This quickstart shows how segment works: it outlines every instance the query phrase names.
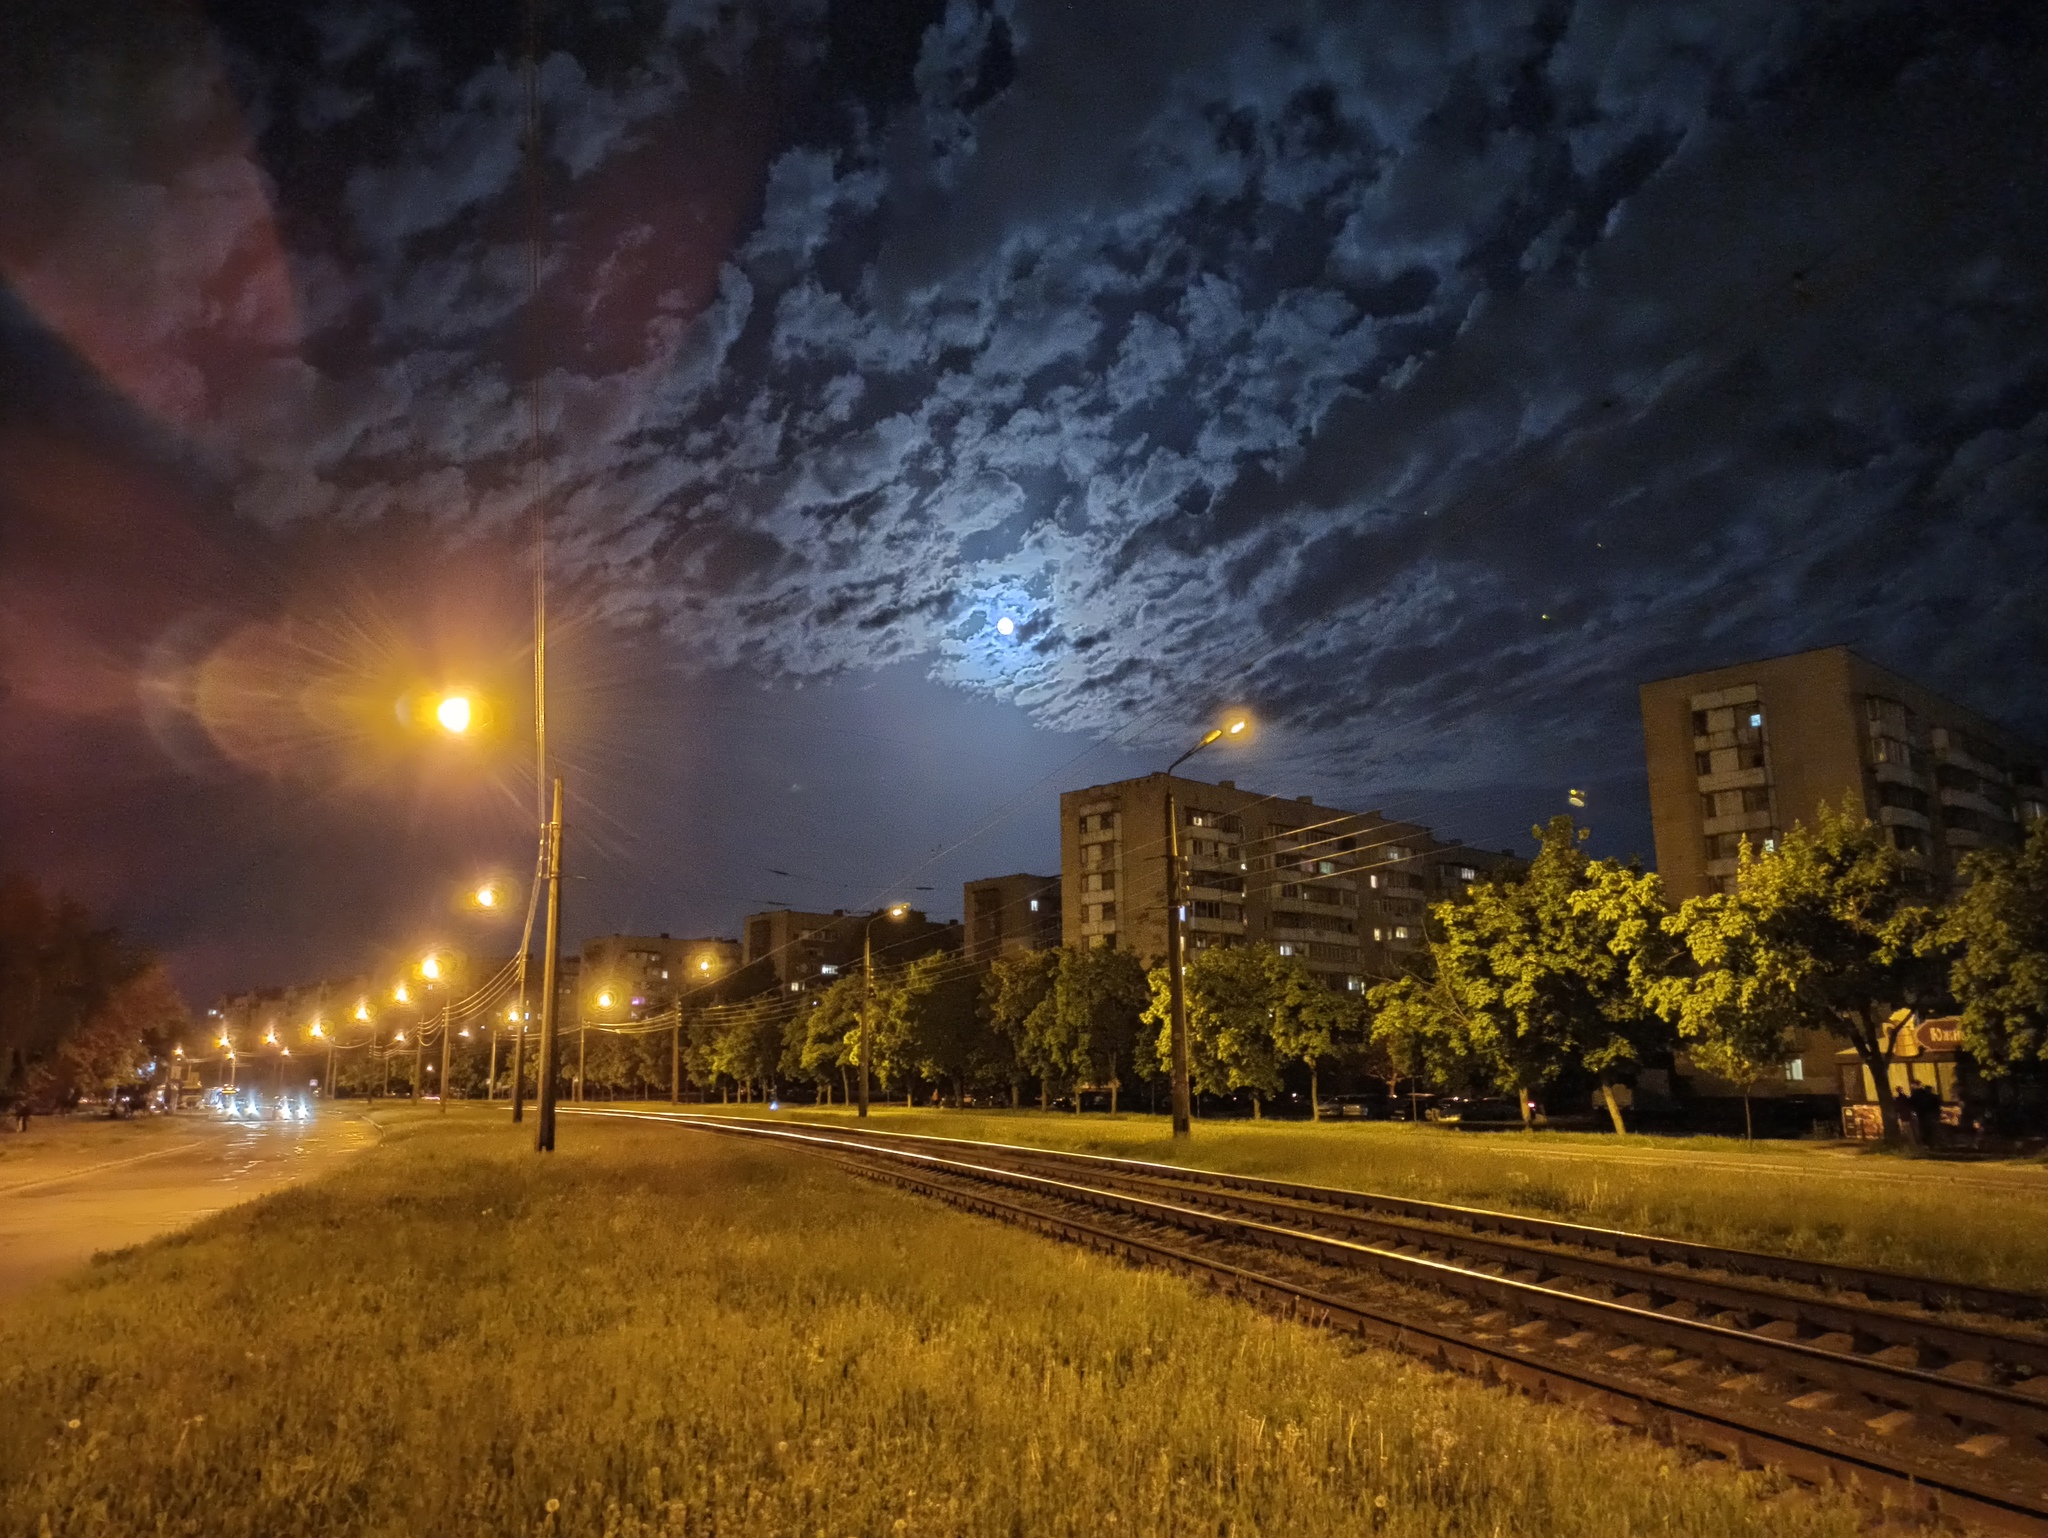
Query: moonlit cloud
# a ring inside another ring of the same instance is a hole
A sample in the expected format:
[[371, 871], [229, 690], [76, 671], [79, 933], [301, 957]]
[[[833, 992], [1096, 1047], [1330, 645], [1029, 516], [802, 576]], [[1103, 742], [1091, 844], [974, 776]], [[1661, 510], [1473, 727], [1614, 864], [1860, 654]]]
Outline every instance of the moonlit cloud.
[[[518, 526], [523, 373], [541, 368], [548, 496], [565, 571], [596, 581], [614, 618], [659, 629], [679, 663], [792, 681], [908, 663], [1069, 731], [1122, 732], [1161, 702], [1248, 698], [1366, 776], [1461, 785], [1630, 767], [1634, 682], [1663, 671], [1847, 639], [2023, 723], [2041, 719], [2048, 356], [2043, 326], [2042, 49], [1982, 7], [1621, 4], [1105, 6], [949, 0], [889, 37], [861, 37], [815, 3], [609, 15], [550, 37], [536, 78], [544, 124], [542, 301], [526, 306], [519, 69], [508, 44], [452, 47], [445, 19], [395, 3], [321, 6], [307, 33], [196, 40], [141, 106], [79, 118], [104, 136], [95, 190], [7, 249], [14, 293], [126, 394], [188, 434], [242, 518], [277, 529], [423, 522], [458, 540]], [[220, 108], [230, 78], [241, 93], [237, 133]]]

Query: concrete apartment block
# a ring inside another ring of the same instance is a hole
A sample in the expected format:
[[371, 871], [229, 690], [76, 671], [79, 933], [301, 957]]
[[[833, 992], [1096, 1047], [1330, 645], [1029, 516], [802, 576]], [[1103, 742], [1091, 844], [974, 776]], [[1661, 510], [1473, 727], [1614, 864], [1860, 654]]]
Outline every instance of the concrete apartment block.
[[1062, 897], [1060, 877], [1019, 873], [966, 883], [963, 889], [966, 960], [984, 965], [1004, 956], [1059, 946], [1062, 938]]
[[1673, 902], [1731, 886], [1742, 839], [1764, 848], [1796, 824], [1812, 825], [1821, 804], [1849, 801], [1884, 827], [1937, 896], [1948, 895], [1962, 854], [1987, 844], [2015, 845], [2026, 823], [2048, 813], [2040, 751], [2004, 728], [1838, 645], [1645, 683], [1640, 690], [1657, 867]]
[[[1502, 861], [1503, 855], [1436, 840], [1424, 826], [1239, 788], [1231, 780], [1213, 784], [1176, 777], [1170, 782], [1177, 803], [1186, 895], [1185, 948], [1189, 953], [1220, 944], [1269, 943], [1301, 958], [1332, 987], [1355, 990], [1400, 973], [1422, 942], [1425, 904], [1459, 890]], [[1129, 948], [1150, 961], [1165, 954], [1166, 896], [1165, 875], [1167, 775], [1157, 774], [1065, 793], [1061, 799], [1062, 943]]]

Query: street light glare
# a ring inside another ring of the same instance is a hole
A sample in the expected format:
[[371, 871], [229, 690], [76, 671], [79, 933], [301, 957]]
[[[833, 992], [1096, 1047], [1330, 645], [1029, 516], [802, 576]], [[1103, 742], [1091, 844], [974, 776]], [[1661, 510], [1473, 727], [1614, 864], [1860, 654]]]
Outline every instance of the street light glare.
[[1239, 735], [1248, 729], [1250, 723], [1246, 718], [1240, 717], [1231, 722], [1227, 728], [1229, 735]]
[[393, 997], [396, 1002], [403, 1003], [409, 1002], [409, 992], [405, 984], [401, 983], [394, 989]]
[[467, 695], [456, 693], [445, 696], [436, 707], [435, 716], [442, 728], [452, 734], [460, 735], [468, 730], [472, 721], [472, 702]]
[[614, 1001], [612, 993], [608, 991], [603, 991], [598, 995], [597, 1002], [600, 1008], [610, 1009]]
[[441, 969], [438, 957], [429, 954], [421, 963], [421, 969], [422, 975], [430, 980], [437, 980], [441, 974]]
[[487, 884], [477, 889], [475, 896], [475, 901], [480, 907], [487, 908], [494, 907], [497, 901], [497, 892], [495, 887]]

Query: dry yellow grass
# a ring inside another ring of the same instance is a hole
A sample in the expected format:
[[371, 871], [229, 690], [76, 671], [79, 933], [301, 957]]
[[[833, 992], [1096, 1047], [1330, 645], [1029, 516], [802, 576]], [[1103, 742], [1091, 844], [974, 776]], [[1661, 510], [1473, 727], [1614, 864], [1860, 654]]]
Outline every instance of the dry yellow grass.
[[334, 1176], [211, 1220], [189, 1235], [114, 1257], [0, 1322], [0, 1531], [60, 1535], [517, 1534], [1448, 1534], [1851, 1534], [1859, 1521], [1843, 1499], [1780, 1489], [1768, 1476], [1700, 1466], [1573, 1412], [1526, 1401], [1254, 1313], [1176, 1279], [1121, 1266], [855, 1179], [796, 1153], [655, 1126], [566, 1120], [560, 1155], [536, 1159], [498, 1118], [428, 1113]]

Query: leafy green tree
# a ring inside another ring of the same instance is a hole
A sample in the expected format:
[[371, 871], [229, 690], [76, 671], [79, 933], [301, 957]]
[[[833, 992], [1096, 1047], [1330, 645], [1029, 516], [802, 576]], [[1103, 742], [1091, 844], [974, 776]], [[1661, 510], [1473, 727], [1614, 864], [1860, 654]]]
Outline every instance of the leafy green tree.
[[1041, 1110], [1048, 1104], [1052, 1077], [1065, 1074], [1070, 1056], [1059, 1028], [1054, 992], [1066, 951], [1058, 948], [1002, 957], [991, 965], [982, 985], [982, 1011], [990, 1031], [1009, 1041], [1012, 1055], [1019, 1069], [1039, 1078]]
[[860, 975], [842, 976], [826, 990], [814, 1006], [791, 1015], [785, 1025], [784, 1069], [793, 1077], [807, 1077], [815, 1082], [829, 1084], [836, 1074], [845, 1103], [853, 1101], [851, 1076], [857, 1066], [856, 1043], [864, 994]]
[[1469, 1054], [1488, 1064], [1497, 1087], [1519, 1094], [1525, 1126], [1531, 1117], [1531, 1094], [1575, 1062], [1597, 1075], [1617, 1130], [1623, 1123], [1612, 1089], [1612, 1076], [1664, 1033], [1662, 1022], [1644, 1007], [1631, 986], [1629, 959], [1615, 949], [1617, 924], [1585, 896], [1606, 874], [1579, 847], [1585, 834], [1561, 814], [1535, 831], [1541, 849], [1521, 877], [1477, 883], [1465, 901], [1436, 904], [1431, 951], [1440, 979], [1462, 1009], [1453, 1019], [1465, 1029]]
[[1733, 893], [1688, 900], [1667, 923], [1667, 931], [1683, 942], [1700, 974], [1702, 1025], [1750, 1013], [1755, 1033], [1806, 1028], [1846, 1036], [1876, 1084], [1884, 1134], [1896, 1139], [1899, 1128], [1888, 1088], [1891, 1046], [1889, 1017], [1896, 1008], [1918, 1006], [1941, 996], [1944, 969], [1933, 938], [1937, 916], [1919, 897], [1908, 868], [1888, 839], [1846, 799], [1840, 811], [1822, 804], [1814, 830], [1796, 824], [1772, 852], [1758, 854], [1743, 842]]
[[[67, 1038], [84, 1029], [115, 992], [147, 967], [151, 958], [127, 945], [115, 930], [96, 925], [87, 910], [69, 899], [46, 897], [36, 883], [23, 876], [0, 877], [0, 1054], [9, 1064], [9, 1082], [19, 1082], [21, 1095], [37, 1093], [66, 1069], [59, 1052]], [[16, 1081], [12, 1066], [18, 1057], [22, 1069]]]
[[1975, 851], [1963, 860], [1960, 873], [1969, 884], [1922, 943], [1923, 953], [1952, 955], [1948, 985], [1961, 1007], [1965, 1046], [1982, 1071], [1995, 1078], [2018, 1066], [2048, 1061], [2048, 819], [2035, 821], [2020, 852], [1991, 849]]
[[958, 956], [940, 951], [910, 963], [892, 994], [891, 1008], [906, 1058], [924, 1078], [951, 1085], [952, 1105], [961, 1106], [966, 1079], [975, 1067], [982, 1028], [977, 1009], [983, 987], [980, 969], [966, 969]]
[[1364, 1001], [1361, 996], [1333, 990], [1321, 981], [1298, 956], [1283, 956], [1264, 946], [1274, 990], [1272, 1033], [1275, 1053], [1284, 1061], [1303, 1061], [1310, 1070], [1312, 1120], [1320, 1120], [1319, 1072], [1323, 1062], [1363, 1047], [1364, 1038]]
[[[1283, 1082], [1273, 1026], [1280, 990], [1266, 947], [1212, 947], [1195, 953], [1184, 970], [1191, 1089], [1213, 1093], [1250, 1092], [1255, 1118], [1262, 1117], [1263, 1099], [1278, 1093]], [[1170, 994], [1165, 967], [1151, 971], [1152, 1002], [1144, 1018], [1156, 1031], [1157, 1060], [1169, 1072], [1171, 1068]]]
[[[1645, 1006], [1674, 1028], [1694, 1064], [1737, 1085], [1743, 1093], [1746, 1136], [1753, 1138], [1751, 1089], [1792, 1054], [1798, 1019], [1782, 998], [1761, 985], [1753, 968], [1741, 963], [1744, 941], [1739, 920], [1730, 916], [1733, 899], [1716, 894], [1689, 903], [1682, 916], [1668, 910], [1658, 875], [1609, 867], [1579, 900], [1598, 909], [1614, 928], [1613, 949], [1628, 960], [1630, 989]], [[1722, 958], [1713, 966], [1699, 964], [1700, 952]], [[1699, 952], [1680, 940], [1686, 935], [1699, 942]]]
[[1371, 1040], [1385, 1050], [1392, 1066], [1413, 1085], [1419, 1078], [1443, 1086], [1472, 1084], [1491, 1078], [1491, 1067], [1476, 1056], [1472, 1045], [1480, 1036], [1474, 1025], [1474, 1009], [1458, 994], [1453, 980], [1437, 970], [1425, 951], [1419, 972], [1374, 984], [1365, 994]]
[[153, 962], [114, 987], [89, 1016], [64, 1036], [59, 1056], [72, 1085], [84, 1093], [104, 1093], [135, 1080], [143, 1063], [166, 1046], [190, 1021], [189, 1013], [162, 964]]
[[[1053, 1031], [1068, 1072], [1078, 1081], [1109, 1086], [1112, 1114], [1117, 1110], [1124, 1066], [1138, 1074], [1139, 1041], [1150, 992], [1145, 970], [1134, 954], [1126, 950], [1069, 948], [1047, 953], [1058, 956], [1052, 997]], [[1074, 1107], [1078, 1113], [1080, 1097], [1077, 1090]]]
[[751, 1098], [757, 1086], [765, 1089], [774, 1079], [783, 1054], [783, 1030], [779, 996], [766, 995], [721, 1010], [721, 1017], [712, 1052], [711, 1068], [742, 1087], [742, 1098]]

